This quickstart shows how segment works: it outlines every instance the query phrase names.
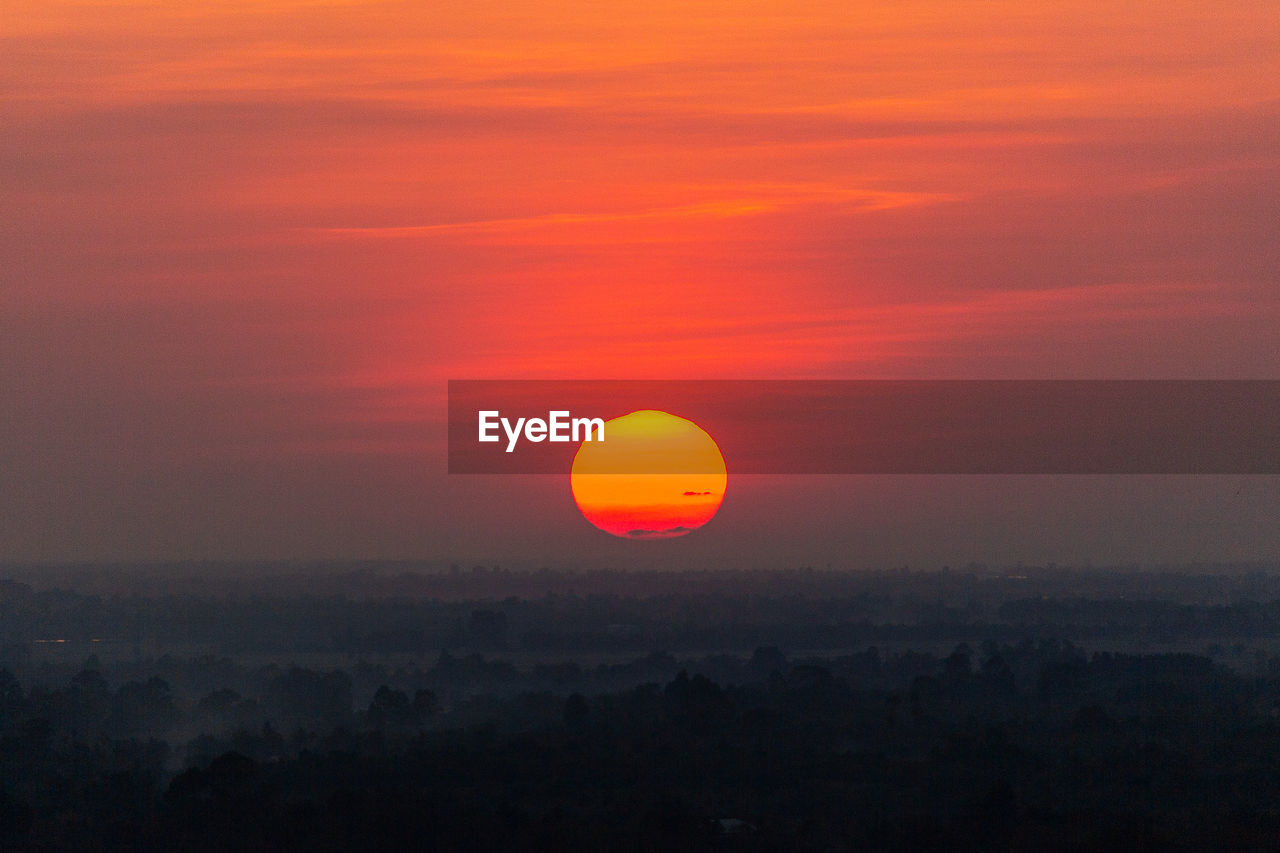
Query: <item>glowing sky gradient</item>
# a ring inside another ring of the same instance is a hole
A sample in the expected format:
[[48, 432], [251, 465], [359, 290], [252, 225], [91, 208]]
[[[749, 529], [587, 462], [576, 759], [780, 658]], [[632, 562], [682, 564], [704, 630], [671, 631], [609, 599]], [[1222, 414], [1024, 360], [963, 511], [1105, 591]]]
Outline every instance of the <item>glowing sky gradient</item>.
[[[6, 2], [0, 8], [0, 424], [0, 559], [421, 556], [623, 559], [585, 542], [564, 482], [450, 480], [443, 475], [443, 395], [447, 378], [1274, 378], [1280, 374], [1280, 6], [1270, 0], [1240, 2], [708, 3]], [[704, 535], [697, 557], [826, 560], [855, 551], [867, 560], [1276, 558], [1280, 489], [1273, 478], [1052, 481], [821, 478], [744, 486]]]

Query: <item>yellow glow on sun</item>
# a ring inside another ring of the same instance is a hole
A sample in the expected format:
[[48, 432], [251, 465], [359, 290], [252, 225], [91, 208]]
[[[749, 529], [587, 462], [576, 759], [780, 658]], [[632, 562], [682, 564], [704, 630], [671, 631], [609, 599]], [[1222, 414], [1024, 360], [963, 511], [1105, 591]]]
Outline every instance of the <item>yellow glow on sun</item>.
[[583, 443], [573, 462], [571, 478], [572, 494], [581, 513], [595, 526], [616, 536], [633, 539], [669, 538], [684, 535], [705, 524], [716, 514], [723, 500], [727, 481], [724, 459], [713, 438], [693, 422], [662, 411], [641, 410], [605, 422], [605, 441]]

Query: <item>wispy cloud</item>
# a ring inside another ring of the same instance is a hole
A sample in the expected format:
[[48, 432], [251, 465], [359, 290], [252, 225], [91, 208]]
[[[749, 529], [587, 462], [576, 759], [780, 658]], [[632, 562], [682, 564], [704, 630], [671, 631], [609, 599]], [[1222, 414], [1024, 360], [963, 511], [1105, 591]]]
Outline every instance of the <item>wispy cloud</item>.
[[577, 213], [552, 213], [521, 217], [423, 224], [329, 227], [305, 229], [309, 232], [337, 237], [395, 238], [458, 233], [479, 233], [488, 234], [612, 223], [635, 223], [737, 218], [770, 213], [807, 205], [850, 205], [869, 211], [873, 211], [958, 200], [959, 196], [949, 193], [851, 189], [805, 185], [779, 185], [764, 186], [773, 192], [752, 197], [716, 200], [678, 206], [623, 212]]

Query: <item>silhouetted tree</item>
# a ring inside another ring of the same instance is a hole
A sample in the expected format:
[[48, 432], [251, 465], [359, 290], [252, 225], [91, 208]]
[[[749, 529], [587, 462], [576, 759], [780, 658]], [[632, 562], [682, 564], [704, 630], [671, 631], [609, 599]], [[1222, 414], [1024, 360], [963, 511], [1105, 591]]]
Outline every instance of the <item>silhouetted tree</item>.
[[589, 707], [585, 697], [575, 692], [567, 698], [564, 704], [563, 719], [565, 726], [572, 731], [580, 731], [585, 727], [589, 714]]

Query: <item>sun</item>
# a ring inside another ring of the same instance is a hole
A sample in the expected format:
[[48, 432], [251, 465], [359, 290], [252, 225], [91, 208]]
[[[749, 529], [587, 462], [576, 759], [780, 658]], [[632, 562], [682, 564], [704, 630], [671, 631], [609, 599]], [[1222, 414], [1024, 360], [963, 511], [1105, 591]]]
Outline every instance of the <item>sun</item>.
[[691, 421], [663, 411], [641, 410], [605, 422], [604, 441], [584, 441], [575, 457], [570, 478], [574, 500], [585, 518], [598, 528], [616, 536], [628, 539], [661, 539], [682, 536], [704, 525], [716, 514], [724, 498], [727, 476], [723, 457], [713, 437]]

